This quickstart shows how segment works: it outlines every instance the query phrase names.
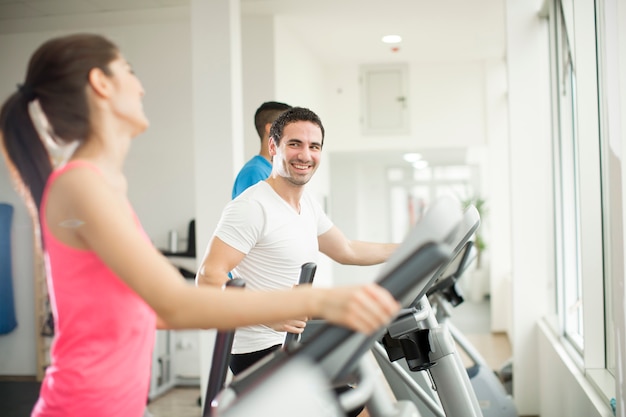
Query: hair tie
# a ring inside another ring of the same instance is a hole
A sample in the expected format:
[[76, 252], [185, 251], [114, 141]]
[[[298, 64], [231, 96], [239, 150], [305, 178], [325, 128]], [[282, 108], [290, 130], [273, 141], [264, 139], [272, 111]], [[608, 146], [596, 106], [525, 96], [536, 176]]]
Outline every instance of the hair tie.
[[42, 107], [38, 98], [34, 98], [27, 103], [29, 117], [37, 133], [47, 150], [51, 158], [54, 168], [66, 162], [82, 141], [75, 140], [67, 144], [55, 134], [52, 126]]
[[36, 98], [36, 94], [34, 90], [30, 85], [26, 84], [17, 84], [17, 88], [20, 93], [29, 101], [34, 100], [32, 99]]

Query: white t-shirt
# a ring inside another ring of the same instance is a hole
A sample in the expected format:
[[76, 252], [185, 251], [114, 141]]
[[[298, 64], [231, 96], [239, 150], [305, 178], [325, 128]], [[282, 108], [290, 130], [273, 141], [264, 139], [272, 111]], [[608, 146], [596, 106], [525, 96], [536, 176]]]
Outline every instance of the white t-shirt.
[[[329, 230], [333, 225], [316, 200], [305, 191], [301, 199], [299, 213], [278, 195], [267, 182], [263, 181], [251, 187], [226, 206], [214, 234], [221, 240], [246, 255], [240, 263], [232, 272], [233, 278], [241, 278], [245, 281], [247, 290], [260, 291], [291, 288], [298, 282], [301, 266], [308, 262], [318, 262], [319, 250], [317, 237]], [[282, 343], [286, 333], [276, 331], [266, 326], [258, 325], [238, 329], [235, 334], [232, 352], [236, 354], [255, 352]]]

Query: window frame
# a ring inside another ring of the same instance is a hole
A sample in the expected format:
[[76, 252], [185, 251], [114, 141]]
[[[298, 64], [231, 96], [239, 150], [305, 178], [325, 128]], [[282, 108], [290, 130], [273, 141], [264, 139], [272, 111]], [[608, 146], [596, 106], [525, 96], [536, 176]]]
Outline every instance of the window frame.
[[[611, 347], [610, 308], [611, 303], [606, 301], [610, 291], [611, 269], [607, 267], [611, 258], [612, 245], [607, 233], [611, 228], [607, 210], [607, 192], [622, 192], [621, 188], [617, 191], [607, 183], [606, 150], [606, 114], [602, 107], [604, 82], [602, 75], [603, 59], [600, 46], [603, 28], [602, 15], [602, 0], [594, 2], [573, 0], [552, 0], [550, 7], [549, 19], [550, 29], [552, 87], [553, 147], [555, 204], [555, 296], [559, 319], [556, 323], [556, 331], [570, 354], [589, 380], [607, 400], [615, 396], [615, 379], [609, 368]], [[563, 318], [563, 295], [567, 282], [561, 280], [558, 265], [565, 261], [562, 241], [563, 229], [561, 214], [563, 210], [561, 172], [563, 163], [557, 142], [560, 138], [562, 117], [559, 108], [559, 83], [561, 79], [557, 63], [560, 58], [558, 49], [559, 25], [554, 19], [562, 20], [568, 39], [575, 40], [575, 44], [569, 44], [573, 68], [573, 91], [575, 95], [573, 113], [576, 132], [577, 159], [579, 180], [578, 191], [580, 248], [578, 253], [583, 310], [582, 317], [584, 340], [581, 349], [573, 349], [572, 338], [566, 334]]]

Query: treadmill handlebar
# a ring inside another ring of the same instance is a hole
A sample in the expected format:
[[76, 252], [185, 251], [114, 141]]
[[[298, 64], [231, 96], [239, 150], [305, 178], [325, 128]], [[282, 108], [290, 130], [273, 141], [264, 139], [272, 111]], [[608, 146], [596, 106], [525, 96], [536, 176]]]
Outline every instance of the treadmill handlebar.
[[[232, 345], [234, 337], [234, 330], [217, 331], [211, 365], [202, 416], [209, 417], [211, 413], [210, 405], [212, 401], [225, 386], [226, 379], [228, 372], [229, 363]], [[228, 287], [245, 288], [245, 281], [240, 278], [235, 278], [227, 281], [223, 287], [224, 289]]]

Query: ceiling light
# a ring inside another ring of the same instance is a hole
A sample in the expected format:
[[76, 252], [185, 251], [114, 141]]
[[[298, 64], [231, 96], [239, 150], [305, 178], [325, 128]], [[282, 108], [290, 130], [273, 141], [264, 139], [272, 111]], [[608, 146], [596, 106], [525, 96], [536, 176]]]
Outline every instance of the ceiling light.
[[419, 153], [407, 153], [403, 155], [403, 158], [406, 162], [413, 163], [422, 159], [422, 155]]
[[382, 37], [382, 42], [384, 43], [391, 44], [395, 44], [403, 42], [401, 36], [397, 35], [386, 35]]
[[424, 160], [418, 160], [420, 161], [413, 162], [412, 165], [414, 169], [419, 170], [423, 169], [428, 167], [429, 165], [428, 161]]

